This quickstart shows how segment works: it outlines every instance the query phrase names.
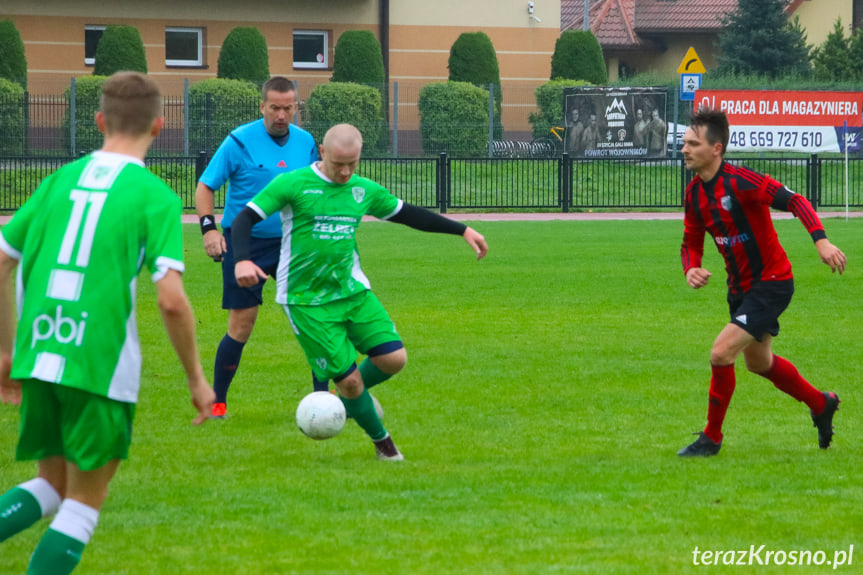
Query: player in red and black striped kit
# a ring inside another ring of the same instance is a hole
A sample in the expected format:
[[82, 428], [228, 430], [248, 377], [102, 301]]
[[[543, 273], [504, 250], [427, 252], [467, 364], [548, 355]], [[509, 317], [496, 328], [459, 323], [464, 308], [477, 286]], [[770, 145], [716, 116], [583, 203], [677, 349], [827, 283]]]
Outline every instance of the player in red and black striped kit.
[[821, 392], [806, 381], [789, 361], [774, 354], [771, 348], [772, 338], [779, 333], [778, 318], [791, 301], [794, 289], [791, 265], [777, 237], [769, 208], [792, 212], [803, 224], [811, 236], [822, 261], [841, 274], [847, 264], [844, 253], [829, 241], [819, 218], [808, 201], [768, 176], [726, 163], [723, 158], [729, 138], [729, 124], [725, 112], [702, 109], [693, 116], [684, 138], [683, 156], [687, 167], [697, 174], [686, 190], [684, 232], [681, 256], [687, 283], [696, 290], [708, 284], [711, 273], [701, 266], [705, 233], [710, 234], [726, 263], [730, 321], [716, 338], [711, 351], [711, 371], [707, 425], [696, 441], [680, 450], [679, 456], [710, 456], [718, 453], [722, 443], [722, 424], [735, 387], [734, 363], [740, 354], [744, 355], [747, 369], [771, 381], [775, 387], [807, 405], [818, 432], [819, 445], [823, 450], [830, 446], [833, 434], [832, 420], [840, 402], [837, 394]]

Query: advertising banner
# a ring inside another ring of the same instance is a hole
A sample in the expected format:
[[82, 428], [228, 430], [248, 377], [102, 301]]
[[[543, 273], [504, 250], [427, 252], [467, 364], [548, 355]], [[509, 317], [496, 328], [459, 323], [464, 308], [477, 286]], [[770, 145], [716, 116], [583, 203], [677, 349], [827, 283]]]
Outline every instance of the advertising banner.
[[668, 124], [665, 117], [667, 88], [636, 87], [618, 88], [588, 87], [564, 88], [564, 107], [566, 132], [564, 140], [564, 150], [574, 158], [593, 159], [622, 158], [664, 158], [667, 153]]
[[746, 90], [696, 90], [694, 106], [698, 107], [705, 106], [726, 111], [730, 125], [729, 151], [768, 151], [817, 153], [824, 152], [845, 152], [846, 142], [849, 153], [861, 152], [861, 127], [863, 123], [863, 92], [750, 91]]

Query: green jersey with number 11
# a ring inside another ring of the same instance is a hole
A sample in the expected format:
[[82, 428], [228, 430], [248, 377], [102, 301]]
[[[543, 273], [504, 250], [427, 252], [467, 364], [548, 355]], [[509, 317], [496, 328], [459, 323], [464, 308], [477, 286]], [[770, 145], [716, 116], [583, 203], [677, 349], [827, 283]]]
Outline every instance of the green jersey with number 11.
[[278, 176], [247, 204], [264, 218], [280, 210], [283, 234], [282, 245], [277, 275], [276, 303], [296, 305], [320, 305], [357, 294], [370, 288], [369, 281], [361, 269], [356, 240], [356, 231], [365, 213], [384, 220], [400, 212], [403, 202], [383, 187], [371, 180], [354, 175], [344, 184], [332, 182], [321, 173], [316, 163], [311, 166]]
[[64, 167], [45, 179], [30, 199], [0, 231], [0, 249], [19, 261], [17, 281], [18, 322], [12, 373], [14, 379], [33, 378], [76, 388], [124, 402], [136, 402], [140, 385], [141, 358], [135, 317], [136, 279], [144, 264], [151, 271], [153, 282], [163, 278], [170, 268], [183, 272], [181, 202], [174, 192], [133, 157], [105, 152], [96, 152]]

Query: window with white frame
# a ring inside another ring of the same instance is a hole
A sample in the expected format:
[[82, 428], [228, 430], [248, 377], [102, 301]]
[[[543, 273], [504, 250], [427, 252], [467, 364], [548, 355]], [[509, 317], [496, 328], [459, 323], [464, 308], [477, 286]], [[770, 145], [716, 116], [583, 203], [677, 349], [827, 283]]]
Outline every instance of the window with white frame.
[[293, 68], [321, 68], [325, 69], [329, 67], [328, 48], [329, 32], [322, 31], [295, 30], [293, 34]]
[[203, 66], [203, 28], [178, 27], [165, 27], [165, 66]]
[[103, 33], [107, 26], [103, 25], [85, 25], [85, 65], [95, 65], [95, 59], [98, 42], [101, 38]]

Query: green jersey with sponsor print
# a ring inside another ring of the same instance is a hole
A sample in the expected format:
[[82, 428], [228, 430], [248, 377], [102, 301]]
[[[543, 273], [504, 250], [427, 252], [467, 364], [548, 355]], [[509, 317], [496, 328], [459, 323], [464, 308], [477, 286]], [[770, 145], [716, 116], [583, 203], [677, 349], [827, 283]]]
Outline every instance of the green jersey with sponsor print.
[[64, 167], [45, 179], [30, 199], [0, 231], [0, 249], [19, 261], [17, 281], [18, 322], [13, 360], [12, 378], [19, 379], [33, 378], [76, 388], [124, 402], [136, 402], [140, 383], [141, 360], [135, 316], [136, 280], [144, 265], [158, 282], [171, 268], [183, 272], [181, 202], [174, 192], [133, 157], [105, 152], [96, 152]]
[[281, 304], [302, 305], [320, 305], [354, 295], [371, 288], [369, 282], [361, 268], [356, 239], [356, 231], [364, 215], [368, 214], [384, 220], [398, 213], [403, 202], [374, 181], [354, 175], [346, 184], [333, 183], [321, 173], [316, 164], [274, 178], [248, 205], [264, 218], [280, 210], [283, 234], [282, 247], [277, 274], [277, 288], [276, 301]]

